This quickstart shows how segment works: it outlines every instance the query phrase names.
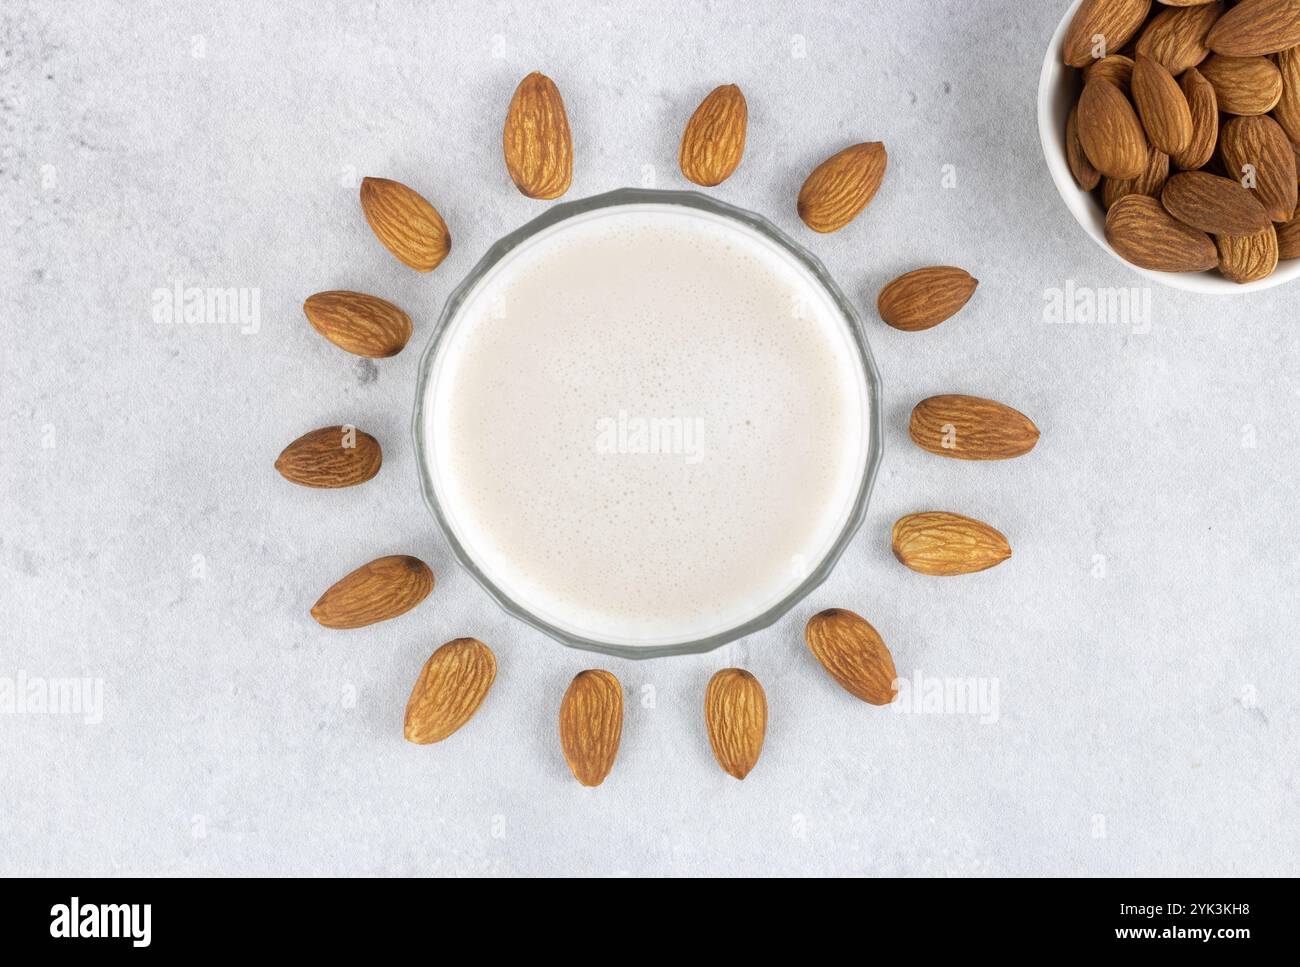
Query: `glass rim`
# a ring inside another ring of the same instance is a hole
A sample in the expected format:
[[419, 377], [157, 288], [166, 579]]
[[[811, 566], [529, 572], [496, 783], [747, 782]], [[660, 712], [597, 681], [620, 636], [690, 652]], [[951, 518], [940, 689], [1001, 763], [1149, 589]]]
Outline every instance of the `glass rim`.
[[[824, 263], [763, 216], [694, 191], [623, 188], [573, 201], [557, 203], [494, 243], [448, 296], [418, 363], [415, 403], [411, 427], [423, 499], [457, 561], [506, 613], [568, 647], [632, 660], [708, 652], [773, 625], [824, 583], [863, 524], [883, 453], [883, 418], [881, 379], [858, 313], [825, 268]], [[454, 531], [439, 502], [422, 429], [437, 352], [449, 327], [472, 290], [506, 255], [532, 237], [568, 219], [601, 209], [644, 204], [677, 205], [732, 219], [764, 236], [788, 253], [810, 273], [845, 320], [866, 384], [869, 435], [861, 482], [842, 529], [820, 561], [796, 587], [762, 613], [733, 628], [691, 641], [654, 645], [628, 645], [581, 637], [547, 622], [519, 604], [482, 572]]]

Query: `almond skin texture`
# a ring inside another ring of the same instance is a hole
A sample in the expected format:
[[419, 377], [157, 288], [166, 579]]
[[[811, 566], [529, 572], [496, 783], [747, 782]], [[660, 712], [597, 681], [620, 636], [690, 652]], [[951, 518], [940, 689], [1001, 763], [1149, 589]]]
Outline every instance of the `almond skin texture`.
[[744, 669], [730, 668], [716, 672], [707, 686], [704, 704], [704, 712], [709, 739], [715, 758], [724, 771], [742, 781], [756, 765], [763, 746], [767, 719], [767, 703], [763, 688], [755, 677]]
[[1263, 230], [1270, 222], [1269, 216], [1253, 193], [1234, 180], [1200, 171], [1178, 173], [1168, 180], [1162, 192], [1161, 200], [1167, 212], [1189, 226], [1211, 234], [1250, 235]]
[[327, 590], [312, 608], [312, 617], [324, 627], [340, 629], [358, 628], [398, 616], [412, 609], [426, 597], [434, 586], [434, 577], [428, 566], [417, 558], [403, 555], [381, 557], [350, 573]]
[[1266, 229], [1252, 236], [1217, 236], [1216, 241], [1220, 257], [1219, 268], [1224, 276], [1240, 284], [1258, 281], [1267, 277], [1276, 269], [1279, 259], [1279, 241], [1274, 227], [1270, 224]]
[[920, 573], [937, 576], [950, 576], [981, 571], [996, 566], [1011, 556], [1011, 550], [1006, 538], [997, 530], [979, 521], [952, 513], [935, 511], [912, 514], [899, 519], [894, 525], [892, 545], [896, 558], [907, 567]]
[[564, 757], [576, 779], [584, 786], [592, 787], [599, 786], [612, 770], [620, 743], [623, 717], [623, 697], [622, 686], [613, 674], [604, 670], [587, 670], [578, 674], [571, 683], [562, 701], [559, 723], [560, 738]]
[[1102, 176], [1088, 159], [1078, 138], [1077, 115], [1077, 105], [1072, 107], [1067, 119], [1066, 136], [1067, 162], [1078, 186], [1085, 191], [1092, 191], [1101, 180]]
[[1253, 191], [1273, 222], [1286, 222], [1295, 214], [1297, 203], [1297, 173], [1294, 150], [1282, 127], [1269, 116], [1231, 118], [1223, 127], [1220, 146], [1224, 163], [1231, 175], [1244, 180], [1248, 171], [1253, 168]]
[[1128, 98], [1113, 84], [1099, 80], [1091, 80], [1085, 86], [1078, 103], [1078, 130], [1080, 141], [1089, 160], [1104, 175], [1116, 178], [1132, 178], [1138, 176], [1147, 166], [1149, 148], [1144, 130]]
[[1272, 110], [1280, 101], [1283, 86], [1282, 75], [1272, 61], [1264, 57], [1233, 57], [1214, 54], [1199, 65], [1198, 70], [1214, 87], [1220, 111], [1225, 113], [1246, 116], [1265, 114]]
[[523, 79], [515, 90], [509, 106], [503, 132], [503, 150], [508, 173], [522, 194], [533, 199], [553, 199], [562, 196], [569, 188], [572, 178], [572, 140], [564, 104], [558, 88], [550, 78], [538, 72], [533, 72]]
[[332, 290], [311, 295], [304, 303], [304, 312], [309, 322], [321, 335], [340, 348], [354, 354], [374, 358], [386, 358], [398, 354], [409, 341], [412, 331], [412, 321], [406, 313], [391, 303], [374, 296], [343, 290]]
[[1224, 2], [1218, 1], [1183, 7], [1166, 7], [1154, 16], [1143, 30], [1136, 44], [1135, 53], [1151, 57], [1175, 76], [1203, 61], [1211, 53], [1205, 41], [1209, 32], [1224, 10]]
[[1217, 21], [1208, 36], [1207, 43], [1215, 53], [1238, 57], [1270, 54], [1300, 45], [1300, 0], [1241, 0]]
[[442, 741], [460, 729], [477, 711], [494, 682], [497, 668], [494, 653], [482, 642], [473, 638], [458, 638], [439, 647], [426, 662], [408, 700], [404, 722], [404, 735], [407, 741], [423, 745]]
[[887, 166], [887, 153], [882, 142], [868, 142], [850, 146], [824, 161], [809, 174], [799, 193], [797, 204], [798, 214], [809, 228], [822, 233], [834, 232], [849, 224], [870, 202], [881, 185]]
[[1219, 113], [1216, 94], [1213, 87], [1196, 68], [1189, 68], [1184, 72], [1180, 81], [1180, 87], [1187, 101], [1192, 122], [1192, 136], [1186, 148], [1170, 157], [1177, 167], [1184, 170], [1198, 169], [1208, 163], [1213, 156], [1217, 145], [1219, 132]]
[[339, 488], [353, 486], [369, 480], [378, 473], [382, 464], [382, 449], [374, 437], [353, 427], [331, 426], [312, 431], [298, 438], [285, 448], [276, 461], [275, 468], [286, 480], [301, 485], [316, 488]]
[[1290, 260], [1300, 258], [1300, 214], [1288, 221], [1276, 227], [1279, 249], [1279, 258], [1283, 260]]
[[1135, 265], [1155, 271], [1182, 272], [1204, 271], [1215, 267], [1219, 262], [1216, 247], [1209, 235], [1184, 224], [1167, 213], [1159, 201], [1144, 195], [1133, 194], [1119, 200], [1108, 211], [1105, 228], [1106, 238], [1114, 250], [1124, 259]]
[[1169, 155], [1185, 150], [1190, 143], [1193, 133], [1192, 118], [1186, 98], [1171, 74], [1160, 63], [1138, 52], [1136, 57], [1132, 81], [1133, 98], [1150, 145]]
[[367, 177], [363, 179], [360, 189], [360, 200], [366, 219], [377, 238], [396, 257], [407, 266], [421, 272], [428, 272], [440, 264], [450, 251], [451, 239], [447, 226], [436, 209], [420, 194], [403, 184], [387, 179]]
[[1118, 87], [1126, 96], [1130, 93], [1132, 72], [1134, 65], [1133, 59], [1125, 55], [1113, 54], [1092, 63], [1084, 71], [1085, 82], [1093, 80], [1106, 80]]
[[1151, 7], [1151, 0], [1084, 0], [1073, 18], [1065, 36], [1063, 46], [1063, 60], [1070, 67], [1083, 67], [1094, 60], [1094, 49], [1098, 42], [1095, 38], [1101, 35], [1106, 53], [1118, 53], [1143, 24]]
[[1008, 406], [985, 398], [961, 395], [940, 395], [923, 400], [914, 407], [909, 424], [909, 435], [919, 447], [937, 455], [967, 460], [1001, 460], [1020, 456], [1032, 450], [1039, 439], [1039, 429], [1027, 416]]
[[698, 107], [687, 124], [679, 149], [679, 163], [683, 175], [693, 183], [707, 187], [716, 186], [730, 176], [741, 162], [745, 147], [747, 127], [747, 104], [739, 86], [723, 85], [713, 90]]
[[1300, 47], [1294, 47], [1277, 54], [1276, 63], [1283, 81], [1283, 90], [1278, 102], [1273, 109], [1273, 116], [1282, 127], [1293, 144], [1300, 145]]
[[1123, 197], [1132, 194], [1139, 194], [1155, 197], [1159, 196], [1169, 175], [1169, 156], [1153, 147], [1150, 152], [1148, 166], [1141, 175], [1133, 179], [1120, 179], [1104, 178], [1102, 195], [1104, 207], [1108, 209]]
[[893, 280], [884, 287], [878, 297], [878, 310], [883, 320], [893, 328], [909, 332], [930, 329], [954, 315], [968, 302], [979, 282], [963, 269], [950, 266], [934, 266], [911, 271]]
[[830, 609], [813, 616], [806, 625], [805, 638], [809, 649], [830, 675], [846, 690], [863, 701], [876, 706], [890, 705], [897, 695], [897, 674], [892, 656], [881, 637], [870, 623], [855, 613], [844, 609]]

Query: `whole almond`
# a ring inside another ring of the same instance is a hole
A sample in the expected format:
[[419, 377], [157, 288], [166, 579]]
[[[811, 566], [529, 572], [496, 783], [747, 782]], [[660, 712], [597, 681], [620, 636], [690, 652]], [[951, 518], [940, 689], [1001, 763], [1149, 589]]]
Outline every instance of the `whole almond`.
[[1158, 62], [1142, 53], [1137, 53], [1132, 80], [1133, 98], [1150, 145], [1167, 154], [1182, 152], [1190, 144], [1193, 132], [1191, 113], [1185, 96], [1170, 72]]
[[936, 511], [916, 513], [902, 517], [893, 525], [892, 548], [897, 559], [910, 569], [927, 575], [948, 576], [977, 572], [996, 566], [1011, 556], [1011, 550], [1006, 538], [998, 531], [985, 523], [957, 514]]
[[550, 78], [538, 72], [532, 72], [516, 88], [509, 106], [503, 130], [503, 148], [507, 171], [517, 187], [525, 196], [536, 199], [554, 199], [566, 193], [572, 181], [572, 140], [564, 104], [558, 88]]
[[1169, 175], [1169, 156], [1153, 147], [1149, 154], [1149, 162], [1143, 173], [1136, 178], [1130, 179], [1121, 179], [1105, 178], [1102, 185], [1103, 206], [1108, 209], [1123, 197], [1132, 194], [1140, 194], [1158, 198]]
[[1214, 86], [1219, 108], [1222, 112], [1243, 116], [1267, 114], [1280, 102], [1283, 86], [1282, 75], [1275, 64], [1267, 57], [1235, 57], [1213, 54], [1196, 68]]
[[1117, 201], [1107, 213], [1105, 231], [1108, 242], [1121, 257], [1135, 265], [1155, 271], [1180, 272], [1204, 271], [1215, 267], [1218, 262], [1217, 248], [1209, 235], [1182, 223], [1167, 213], [1159, 201], [1144, 195], [1132, 194]]
[[1112, 54], [1093, 62], [1084, 70], [1085, 83], [1092, 80], [1106, 80], [1118, 87], [1126, 96], [1130, 93], [1132, 72], [1134, 65], [1133, 59], [1125, 55], [1119, 54]]
[[583, 786], [598, 787], [612, 770], [620, 743], [623, 717], [623, 691], [618, 679], [609, 671], [592, 669], [581, 672], [572, 681], [561, 703], [559, 729], [562, 749], [566, 761], [575, 777]]
[[852, 222], [870, 202], [881, 185], [887, 166], [887, 152], [882, 142], [865, 142], [845, 148], [818, 165], [808, 176], [799, 192], [797, 207], [800, 218], [814, 231], [825, 233], [837, 231]]
[[444, 644], [434, 652], [424, 665], [408, 700], [404, 721], [404, 735], [407, 741], [418, 744], [429, 744], [442, 741], [460, 729], [477, 711], [494, 682], [497, 669], [495, 657], [489, 646], [474, 638], [458, 638]]
[[1078, 134], [1087, 157], [1102, 174], [1117, 178], [1137, 177], [1147, 165], [1149, 148], [1144, 130], [1128, 98], [1113, 84], [1100, 80], [1090, 80], [1085, 86], [1078, 103]]
[[1078, 138], [1077, 117], [1077, 104], [1071, 108], [1067, 118], [1066, 129], [1066, 150], [1067, 162], [1076, 182], [1083, 191], [1092, 191], [1101, 180], [1102, 175], [1089, 161]]
[[382, 464], [382, 449], [374, 437], [351, 426], [331, 426], [315, 430], [301, 436], [285, 447], [275, 462], [275, 468], [286, 480], [305, 486], [319, 488], [339, 488], [353, 486], [369, 480], [377, 474]]
[[1134, 36], [1145, 21], [1151, 6], [1151, 0], [1083, 0], [1068, 28], [1063, 43], [1063, 58], [1066, 65], [1073, 67], [1083, 67], [1093, 60], [1112, 52], [1117, 53]]
[[970, 300], [979, 282], [963, 269], [950, 266], [934, 266], [911, 271], [894, 279], [883, 288], [878, 297], [878, 310], [882, 319], [893, 328], [910, 332], [921, 331], [934, 327], [957, 313]]
[[1241, 0], [1216, 22], [1207, 39], [1208, 46], [1216, 53], [1240, 57], [1271, 54], [1300, 44], [1300, 0]]
[[361, 182], [360, 199], [364, 214], [374, 234], [391, 253], [407, 266], [421, 272], [428, 272], [440, 264], [450, 251], [451, 236], [440, 214], [424, 197], [404, 184], [387, 179], [367, 177]]
[[1300, 145], [1300, 47], [1294, 47], [1277, 54], [1276, 61], [1283, 83], [1283, 90], [1278, 102], [1273, 109], [1273, 116], [1282, 127], [1293, 144]]
[[730, 176], [741, 162], [745, 147], [747, 127], [747, 103], [739, 87], [733, 84], [716, 87], [699, 105], [686, 126], [679, 149], [679, 163], [683, 175], [693, 183], [708, 187], [715, 186]]
[[1300, 258], [1300, 213], [1285, 223], [1276, 226], [1279, 249], [1279, 259], [1284, 260], [1290, 260]]
[[767, 703], [763, 687], [752, 674], [740, 668], [728, 668], [715, 673], [707, 686], [704, 704], [704, 712], [709, 739], [715, 758], [724, 771], [742, 781], [756, 765], [763, 746], [767, 719]]
[[1137, 41], [1135, 52], [1153, 58], [1175, 76], [1203, 61], [1210, 53], [1206, 40], [1210, 30], [1223, 12], [1225, 4], [1220, 0], [1181, 7], [1167, 7], [1159, 12], [1147, 23]]
[[1279, 259], [1279, 240], [1274, 226], [1270, 224], [1263, 230], [1251, 236], [1215, 236], [1220, 258], [1219, 269], [1224, 276], [1240, 284], [1258, 281], [1267, 277], [1276, 269]]
[[1207, 164], [1214, 155], [1219, 133], [1219, 111], [1214, 88], [1196, 68], [1189, 68], [1184, 72], [1180, 81], [1180, 87], [1187, 101], [1192, 122], [1192, 136], [1186, 148], [1170, 158], [1179, 169], [1190, 170], [1198, 169]]
[[940, 395], [923, 400], [914, 407], [909, 421], [909, 435], [919, 447], [937, 455], [967, 460], [1001, 460], [1020, 456], [1032, 450], [1039, 439], [1039, 429], [1027, 416], [1012, 408], [992, 400], [967, 395]]
[[984, 522], [942, 511], [928, 511], [920, 513], [910, 513], [893, 523], [893, 553], [901, 563], [919, 573], [944, 577], [986, 570], [1011, 557], [1011, 547], [1002, 534]]
[[1286, 222], [1295, 214], [1297, 203], [1297, 171], [1294, 150], [1282, 127], [1273, 118], [1266, 116], [1232, 118], [1223, 127], [1220, 145], [1224, 163], [1232, 176], [1241, 178], [1244, 185], [1251, 188], [1273, 222]]
[[353, 571], [329, 588], [311, 609], [312, 617], [324, 627], [340, 629], [358, 628], [396, 617], [412, 609], [426, 597], [434, 586], [434, 577], [428, 566], [417, 558], [403, 555], [394, 555], [377, 559]]
[[805, 640], [811, 652], [831, 676], [846, 690], [861, 700], [873, 705], [881, 706], [891, 704], [897, 695], [897, 674], [892, 656], [876, 629], [858, 614], [844, 609], [828, 609], [813, 616], [805, 627]]
[[332, 290], [311, 295], [304, 303], [304, 313], [313, 327], [333, 344], [353, 354], [374, 358], [392, 357], [402, 350], [412, 334], [412, 321], [406, 313], [391, 303], [374, 296], [343, 290]]
[[1175, 218], [1192, 227], [1211, 234], [1250, 235], [1263, 230], [1270, 222], [1268, 214], [1253, 193], [1234, 180], [1202, 171], [1180, 172], [1169, 178], [1162, 192], [1161, 201], [1167, 211]]

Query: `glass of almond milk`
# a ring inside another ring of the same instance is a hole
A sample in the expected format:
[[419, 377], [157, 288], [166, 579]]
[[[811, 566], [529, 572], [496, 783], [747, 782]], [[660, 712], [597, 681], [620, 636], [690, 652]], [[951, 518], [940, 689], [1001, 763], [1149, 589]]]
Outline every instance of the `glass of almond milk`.
[[883, 445], [879, 376], [854, 310], [817, 260], [764, 219], [694, 192], [625, 189], [557, 206], [495, 244], [450, 297], [420, 362], [413, 431], [424, 496], [459, 562], [512, 614], [570, 646], [636, 658], [705, 651], [770, 625], [823, 581], [862, 521]]

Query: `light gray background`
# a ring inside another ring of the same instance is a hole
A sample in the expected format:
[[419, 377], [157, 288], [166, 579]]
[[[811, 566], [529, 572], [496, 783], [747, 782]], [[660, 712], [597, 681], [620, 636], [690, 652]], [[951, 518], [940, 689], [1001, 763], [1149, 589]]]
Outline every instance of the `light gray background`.
[[[58, 3], [6, 3], [0, 16], [1, 395], [0, 676], [93, 676], [104, 680], [104, 718], [0, 714], [0, 872], [8, 874], [1294, 874], [1298, 871], [1296, 454], [1300, 448], [1296, 288], [1219, 301], [1154, 288], [1152, 325], [1047, 325], [1042, 306], [1051, 288], [1143, 285], [1090, 241], [1061, 206], [1040, 156], [1034, 106], [1040, 59], [1065, 4], [1014, 1], [817, 4]], [[646, 180], [683, 188], [675, 153], [684, 120], [714, 84], [739, 82], [751, 109], [746, 161], [715, 196], [764, 213], [815, 251], [858, 303], [886, 383], [888, 442], [869, 522], [828, 583], [778, 625], [718, 654], [635, 663], [573, 653], [506, 617], [454, 563], [420, 501], [408, 435], [416, 362], [444, 297], [493, 240], [545, 209], [512, 188], [499, 155], [500, 124], [514, 84], [533, 68], [555, 77], [566, 98], [577, 154], [571, 199]], [[859, 610], [885, 635], [902, 674], [997, 679], [1000, 717], [900, 714], [859, 704], [830, 681], [801, 643], [805, 619], [830, 605]], [[937, 391], [988, 394], [1024, 409], [1044, 430], [1038, 450], [1020, 461], [983, 465], [941, 460], [912, 446], [904, 429], [911, 404]], [[415, 748], [401, 738], [403, 704], [423, 661], [440, 642], [477, 635], [497, 651], [501, 673], [481, 712], [447, 743]], [[929, 579], [902, 569], [888, 552], [889, 525], [900, 514], [933, 506], [966, 512], [1002, 527], [1016, 550], [1007, 565], [964, 579]], [[569, 677], [591, 664], [611, 668], [628, 688], [623, 746], [612, 778], [594, 792], [573, 782], [558, 750], [554, 718]], [[307, 614], [319, 591], [366, 559], [413, 552], [435, 568], [439, 587], [416, 612], [364, 631], [325, 632]], [[443, 212], [455, 239], [451, 257], [427, 277], [401, 267], [370, 235], [355, 197], [365, 174], [394, 177], [423, 191]], [[848, 142], [885, 140], [889, 174], [869, 212], [836, 236], [816, 236], [797, 222], [793, 199], [808, 169]], [[763, 759], [742, 785], [716, 768], [703, 731], [700, 702], [709, 675], [730, 663], [749, 667], [767, 687], [771, 721]], [[300, 312], [304, 296], [329, 287], [374, 291], [411, 310], [416, 337], [401, 356], [373, 364], [344, 354], [313, 333]], [[300, 432], [352, 421], [381, 438], [386, 462], [378, 479], [352, 491], [314, 492], [289, 485], [271, 470], [279, 449]], [[874, 314], [874, 293], [899, 271], [945, 261], [969, 267], [982, 281], [973, 303], [956, 320], [923, 335], [891, 331]], [[152, 292], [174, 283], [260, 289], [261, 330], [153, 323]]]

